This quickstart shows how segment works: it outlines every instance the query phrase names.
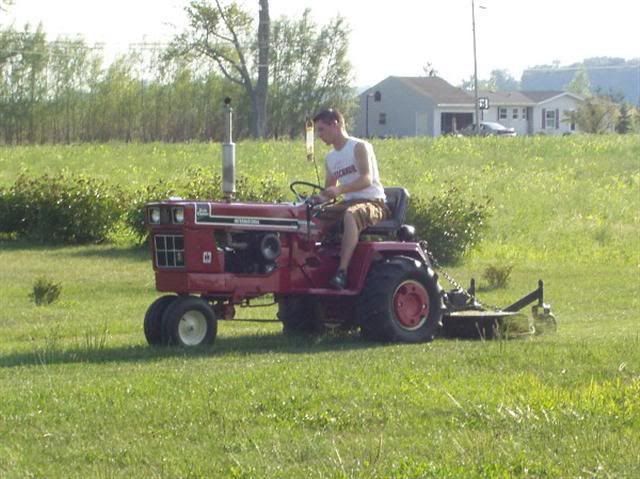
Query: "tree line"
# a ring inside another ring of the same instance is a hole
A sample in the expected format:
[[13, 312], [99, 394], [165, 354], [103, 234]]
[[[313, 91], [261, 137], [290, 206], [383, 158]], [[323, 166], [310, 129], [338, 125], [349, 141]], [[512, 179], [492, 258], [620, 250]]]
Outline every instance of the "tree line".
[[17, 29], [10, 27], [0, 30], [0, 143], [21, 144], [126, 141], [164, 141], [169, 142], [222, 140], [224, 132], [222, 106], [224, 97], [232, 97], [235, 116], [234, 134], [238, 137], [291, 137], [301, 133], [305, 119], [322, 107], [333, 106], [350, 113], [355, 107], [351, 68], [347, 58], [349, 27], [343, 18], [337, 17], [325, 25], [314, 24], [309, 9], [298, 19], [281, 17], [271, 22], [268, 13], [268, 0], [261, 0], [257, 29], [253, 17], [237, 4], [197, 0], [187, 5], [188, 27], [169, 43], [139, 45], [107, 65], [102, 49], [90, 45], [82, 38], [48, 40], [44, 27]]

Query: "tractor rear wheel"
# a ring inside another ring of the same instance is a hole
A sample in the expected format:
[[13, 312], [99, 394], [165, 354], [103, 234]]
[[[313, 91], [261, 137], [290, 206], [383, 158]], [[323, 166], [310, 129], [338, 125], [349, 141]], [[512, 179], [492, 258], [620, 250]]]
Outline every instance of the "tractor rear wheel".
[[162, 316], [171, 303], [177, 299], [177, 296], [173, 295], [167, 295], [158, 298], [150, 305], [146, 312], [144, 319], [144, 331], [145, 337], [149, 345], [156, 346], [166, 344], [166, 339], [163, 335], [162, 322]]
[[412, 258], [401, 256], [397, 256], [373, 265], [367, 277], [364, 288], [358, 299], [356, 310], [356, 316], [364, 337], [374, 340], [388, 342], [396, 341], [414, 343], [431, 341], [439, 331], [442, 325], [442, 291], [431, 268]]
[[283, 333], [286, 335], [312, 335], [322, 333], [323, 327], [318, 317], [316, 299], [309, 296], [281, 296], [278, 301], [278, 311], [277, 315], [279, 319], [283, 324]]
[[162, 319], [163, 330], [168, 344], [186, 347], [195, 347], [209, 345], [213, 343], [217, 334], [217, 320], [213, 311], [208, 302], [198, 297], [190, 296], [179, 297], [167, 308]]

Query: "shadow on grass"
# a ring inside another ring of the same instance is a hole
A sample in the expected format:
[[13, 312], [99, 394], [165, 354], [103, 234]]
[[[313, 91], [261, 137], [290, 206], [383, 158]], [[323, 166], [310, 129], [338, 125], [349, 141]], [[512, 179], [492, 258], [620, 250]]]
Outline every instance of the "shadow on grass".
[[79, 347], [65, 349], [57, 346], [49, 348], [45, 347], [31, 351], [21, 352], [0, 356], [0, 368], [8, 368], [24, 366], [84, 363], [95, 363], [150, 362], [167, 358], [213, 357], [277, 353], [294, 354], [312, 354], [336, 351], [345, 351], [380, 347], [380, 343], [371, 343], [354, 336], [345, 334], [341, 336], [329, 334], [314, 338], [297, 338], [287, 337], [280, 334], [258, 334], [254, 335], [227, 337], [218, 337], [213, 346], [187, 350], [176, 347], [153, 347], [146, 345], [124, 346], [110, 348], [105, 346], [93, 348]]

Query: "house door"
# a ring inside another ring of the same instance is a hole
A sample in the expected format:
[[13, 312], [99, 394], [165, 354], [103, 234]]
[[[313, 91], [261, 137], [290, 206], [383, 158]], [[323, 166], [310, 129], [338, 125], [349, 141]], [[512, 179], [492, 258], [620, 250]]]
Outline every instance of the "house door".
[[473, 123], [473, 113], [444, 113], [444, 111], [441, 115], [441, 133], [443, 134], [454, 133], [463, 129]]

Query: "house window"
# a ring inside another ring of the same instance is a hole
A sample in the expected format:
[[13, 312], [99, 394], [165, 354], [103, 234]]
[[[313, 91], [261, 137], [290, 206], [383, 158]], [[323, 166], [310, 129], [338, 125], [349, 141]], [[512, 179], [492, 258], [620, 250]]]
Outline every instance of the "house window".
[[376, 91], [374, 94], [374, 102], [380, 102], [382, 96], [380, 91]]
[[546, 110], [545, 115], [545, 128], [548, 129], [555, 129], [556, 127], [556, 114], [555, 110]]
[[499, 115], [499, 119], [507, 119], [507, 108], [501, 107], [498, 110]]
[[527, 110], [528, 109], [524, 108], [522, 110], [522, 119], [527, 119]]
[[379, 121], [378, 121], [380, 125], [385, 125], [387, 121], [386, 114], [387, 113], [380, 113], [379, 116]]
[[514, 108], [512, 112], [512, 118], [515, 120], [519, 119], [518, 118], [519, 110], [518, 108]]

